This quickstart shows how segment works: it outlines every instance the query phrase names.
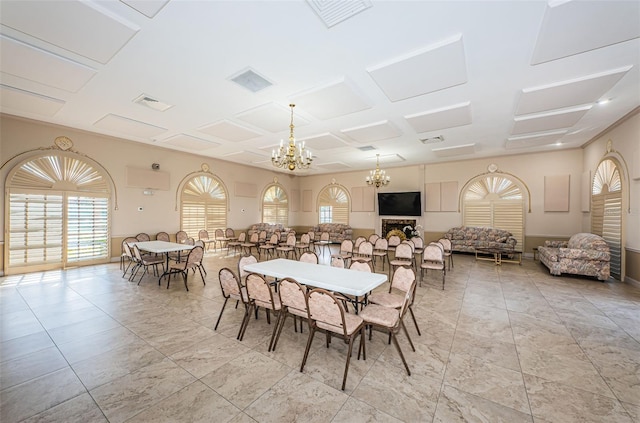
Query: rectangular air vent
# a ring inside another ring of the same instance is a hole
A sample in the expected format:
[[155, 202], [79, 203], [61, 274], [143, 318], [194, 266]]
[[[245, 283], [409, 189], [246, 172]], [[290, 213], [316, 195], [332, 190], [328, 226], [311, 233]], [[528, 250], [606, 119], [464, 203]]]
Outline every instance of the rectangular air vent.
[[424, 144], [433, 144], [437, 143], [444, 142], [444, 136], [440, 136], [442, 135], [438, 136], [421, 139], [419, 140]]
[[339, 0], [307, 0], [307, 2], [312, 9], [325, 24], [329, 28], [356, 15], [373, 6], [370, 0], [353, 0], [349, 1]]
[[174, 106], [160, 101], [145, 94], [141, 94], [140, 96], [133, 100], [133, 102], [153, 109], [157, 111], [165, 111]]
[[246, 89], [250, 91], [255, 93], [264, 89], [274, 84], [251, 69], [249, 69], [229, 78], [234, 82]]
[[358, 147], [356, 148], [363, 152], [375, 150], [375, 147], [369, 145], [367, 146]]

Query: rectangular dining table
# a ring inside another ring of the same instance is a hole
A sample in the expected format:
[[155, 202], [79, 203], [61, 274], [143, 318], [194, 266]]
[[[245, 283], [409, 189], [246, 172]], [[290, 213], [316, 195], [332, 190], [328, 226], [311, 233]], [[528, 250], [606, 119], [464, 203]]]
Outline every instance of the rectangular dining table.
[[354, 305], [357, 313], [358, 305], [366, 304], [368, 294], [374, 289], [387, 281], [387, 274], [371, 273], [335, 267], [326, 265], [302, 262], [280, 258], [266, 261], [248, 264], [243, 267], [245, 271], [256, 273], [280, 279], [287, 277], [293, 278], [300, 283], [312, 287], [320, 288], [355, 297]]
[[164, 254], [166, 257], [166, 265], [163, 274], [159, 278], [158, 282], [161, 283], [162, 278], [170, 274], [169, 269], [169, 253], [174, 252], [179, 252], [194, 249], [193, 245], [164, 241], [153, 240], [155, 241], [146, 241], [129, 243], [135, 245], [142, 251], [158, 254]]

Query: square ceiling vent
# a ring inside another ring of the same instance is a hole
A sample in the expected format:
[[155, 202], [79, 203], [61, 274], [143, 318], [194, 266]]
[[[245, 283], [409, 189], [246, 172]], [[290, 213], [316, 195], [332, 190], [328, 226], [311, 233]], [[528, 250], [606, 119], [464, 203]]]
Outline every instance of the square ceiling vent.
[[246, 89], [250, 91], [255, 93], [260, 91], [272, 85], [274, 85], [265, 78], [260, 75], [252, 69], [248, 69], [243, 71], [236, 75], [231, 77], [230, 80], [236, 83]]
[[174, 106], [173, 105], [165, 103], [150, 96], [145, 94], [141, 94], [141, 95], [134, 99], [133, 102], [138, 104], [144, 106], [148, 107], [157, 111], [165, 111]]
[[339, 0], [307, 0], [307, 2], [312, 9], [325, 24], [329, 28], [352, 17], [365, 10], [373, 6], [370, 0], [353, 0], [349, 1]]

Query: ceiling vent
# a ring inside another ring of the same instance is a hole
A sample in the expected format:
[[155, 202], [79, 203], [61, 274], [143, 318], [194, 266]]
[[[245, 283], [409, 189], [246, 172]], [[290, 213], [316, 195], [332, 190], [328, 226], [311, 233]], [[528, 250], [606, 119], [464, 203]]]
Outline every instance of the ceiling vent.
[[358, 147], [356, 148], [363, 152], [375, 150], [375, 147], [369, 145], [367, 146]]
[[440, 136], [431, 137], [422, 139], [419, 140], [424, 144], [432, 144], [444, 142], [444, 136], [440, 135]]
[[145, 94], [141, 94], [140, 96], [133, 100], [133, 102], [138, 104], [144, 106], [148, 107], [157, 111], [163, 112], [174, 106], [160, 101]]
[[372, 6], [371, 0], [354, 0], [350, 1], [338, 0], [307, 0], [308, 4], [325, 24], [329, 28], [356, 15]]
[[254, 93], [258, 92], [274, 84], [251, 69], [249, 69], [229, 78], [234, 82], [246, 89]]

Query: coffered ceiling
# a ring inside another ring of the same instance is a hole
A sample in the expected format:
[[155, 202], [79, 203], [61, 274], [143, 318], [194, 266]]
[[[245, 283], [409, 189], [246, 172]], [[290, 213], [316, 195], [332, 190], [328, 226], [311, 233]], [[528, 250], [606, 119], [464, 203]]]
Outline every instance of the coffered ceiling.
[[295, 103], [295, 136], [314, 152], [313, 169], [295, 173], [308, 174], [371, 169], [379, 153], [381, 166], [392, 167], [479, 157], [580, 147], [640, 104], [640, 1], [342, 1], [190, 1], [186, 0], [30, 1], [0, 1], [1, 112], [272, 170], [270, 151], [289, 135], [290, 103]]

